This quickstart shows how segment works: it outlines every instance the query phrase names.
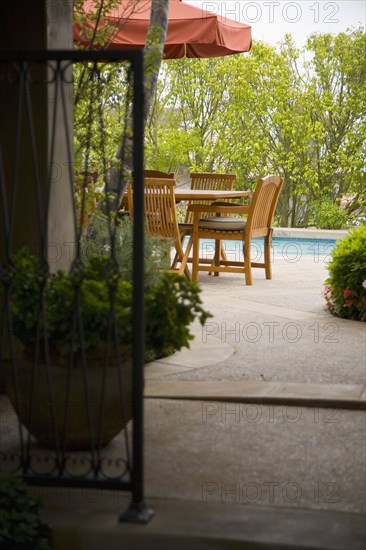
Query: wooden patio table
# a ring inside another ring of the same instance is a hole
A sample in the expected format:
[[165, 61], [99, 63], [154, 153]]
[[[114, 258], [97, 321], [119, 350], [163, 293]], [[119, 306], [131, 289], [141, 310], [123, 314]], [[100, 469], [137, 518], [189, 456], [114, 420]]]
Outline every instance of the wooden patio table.
[[[180, 187], [174, 189], [175, 198], [176, 202], [184, 201], [199, 200], [217, 201], [231, 199], [235, 199], [251, 196], [252, 192], [248, 190], [204, 190], [184, 188], [178, 188]], [[127, 192], [125, 192], [123, 198], [122, 203], [127, 210]]]
[[[179, 187], [174, 189], [175, 198], [176, 202], [185, 201], [200, 200], [211, 201], [216, 201], [241, 198], [251, 196], [252, 192], [248, 190], [201, 190], [197, 189], [193, 190], [188, 188], [184, 188], [180, 189]], [[124, 206], [126, 210], [128, 209], [127, 196], [127, 192], [125, 192], [121, 203], [121, 207]]]
[[207, 200], [218, 201], [228, 199], [232, 199], [246, 197], [250, 196], [252, 192], [248, 190], [234, 190], [230, 191], [222, 190], [202, 190], [196, 189], [194, 190], [186, 188], [180, 189], [178, 186], [174, 191], [176, 202], [184, 200], [188, 201], [195, 200]]

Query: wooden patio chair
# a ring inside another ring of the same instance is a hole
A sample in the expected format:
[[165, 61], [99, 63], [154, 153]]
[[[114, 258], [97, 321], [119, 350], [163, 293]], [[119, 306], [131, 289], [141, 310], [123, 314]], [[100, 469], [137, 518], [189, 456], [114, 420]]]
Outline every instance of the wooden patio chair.
[[[223, 204], [201, 205], [191, 205], [190, 209], [193, 214], [193, 232], [190, 240], [193, 244], [192, 279], [197, 280], [199, 271], [204, 271], [217, 273], [222, 272], [229, 272], [244, 273], [247, 286], [252, 284], [252, 267], [264, 268], [266, 278], [271, 280], [272, 276], [270, 257], [273, 230], [271, 226], [276, 206], [284, 181], [282, 177], [270, 175], [258, 180], [251, 203], [247, 205]], [[238, 240], [243, 242], [244, 261], [223, 259], [219, 249], [215, 247], [214, 261], [209, 265], [203, 265], [199, 258], [199, 240], [202, 238], [218, 241], [227, 240]], [[250, 257], [251, 239], [255, 237], [264, 237], [264, 263], [251, 262]], [[232, 217], [234, 213], [236, 216], [246, 214], [248, 219], [240, 217]]]
[[[189, 245], [185, 253], [183, 251], [182, 244], [183, 236], [187, 234], [185, 228], [180, 228], [177, 217], [174, 191], [175, 185], [175, 180], [171, 178], [144, 178], [144, 214], [146, 223], [148, 230], [151, 234], [160, 236], [163, 239], [171, 240], [175, 249], [178, 260], [171, 263], [170, 270], [176, 272], [181, 275], [185, 274], [191, 280], [191, 275], [187, 265], [187, 261], [192, 244]], [[133, 190], [131, 185], [128, 186], [128, 203], [130, 212], [133, 214]], [[176, 264], [180, 264], [179, 268]]]
[[[144, 170], [144, 177], [166, 179], [164, 178], [171, 179], [175, 180], [175, 174], [173, 173], [168, 173], [156, 170]], [[122, 211], [128, 215], [129, 211], [128, 200], [127, 194], [125, 194], [122, 198], [121, 205], [120, 203], [119, 211]], [[130, 183], [128, 183], [128, 186], [130, 186]]]
[[[210, 190], [224, 190], [229, 191], [233, 190], [234, 184], [236, 178], [235, 174], [208, 173], [190, 172], [191, 186], [190, 184], [191, 189]], [[185, 229], [185, 233], [183, 234], [182, 245], [186, 235], [191, 233], [193, 229], [193, 212], [190, 207], [194, 204], [198, 204], [188, 200], [186, 215], [184, 222], [180, 227]], [[219, 242], [217, 244], [220, 248], [222, 256], [225, 258], [225, 253]], [[199, 203], [209, 205], [213, 201], [203, 200]], [[174, 266], [178, 260], [177, 254], [172, 265]], [[210, 214], [203, 213], [202, 216], [205, 217]], [[192, 262], [192, 258], [188, 258], [188, 262]]]

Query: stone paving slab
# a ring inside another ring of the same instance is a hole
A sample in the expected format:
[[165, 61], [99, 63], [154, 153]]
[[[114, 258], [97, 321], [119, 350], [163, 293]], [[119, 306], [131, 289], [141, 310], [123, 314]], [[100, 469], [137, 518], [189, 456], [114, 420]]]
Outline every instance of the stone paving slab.
[[145, 390], [144, 394], [146, 398], [156, 398], [177, 399], [247, 403], [267, 403], [290, 405], [316, 406], [354, 409], [366, 409], [365, 385], [325, 384], [307, 384], [264, 382], [218, 381], [191, 381], [147, 380], [145, 384]]

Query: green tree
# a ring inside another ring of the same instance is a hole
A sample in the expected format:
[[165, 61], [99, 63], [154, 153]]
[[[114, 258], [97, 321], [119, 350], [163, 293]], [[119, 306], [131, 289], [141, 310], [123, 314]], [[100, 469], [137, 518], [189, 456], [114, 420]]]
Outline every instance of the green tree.
[[301, 76], [297, 68], [297, 61], [300, 53], [293, 45], [289, 35], [279, 49], [263, 43], [256, 43], [249, 57], [238, 59], [237, 77], [233, 82], [234, 90], [231, 115], [234, 141], [237, 148], [237, 168], [246, 174], [247, 179], [254, 182], [261, 173], [276, 173], [284, 175], [286, 183], [280, 198], [278, 209], [281, 225], [295, 225], [303, 215], [306, 196], [313, 185], [307, 152], [311, 138], [311, 125], [303, 89]]
[[261, 42], [255, 42], [250, 53], [218, 59], [173, 61], [165, 65], [165, 72], [149, 123], [147, 139], [147, 155], [152, 165], [167, 170], [175, 166], [185, 166], [191, 170], [222, 170], [236, 173], [238, 185], [253, 185], [260, 174], [277, 173], [284, 175], [286, 184], [280, 198], [278, 209], [279, 223], [286, 226], [307, 225], [314, 222], [314, 210], [311, 205], [331, 202], [335, 215], [342, 195], [352, 195], [348, 209], [353, 210], [365, 203], [366, 137], [365, 96], [365, 35], [360, 31], [350, 31], [339, 35], [312, 35], [303, 51], [296, 48], [288, 35], [277, 48]]
[[322, 35], [316, 34], [309, 36], [306, 49], [313, 55], [307, 65], [309, 102], [314, 131], [314, 155], [313, 160], [317, 170], [319, 187], [322, 195], [331, 195], [335, 198], [350, 194], [354, 195], [350, 210], [356, 208], [365, 201], [366, 183], [366, 34], [360, 29], [336, 35], [326, 34]]
[[[227, 108], [229, 98], [222, 81], [227, 79], [230, 57], [209, 59], [188, 59], [172, 60], [165, 63], [165, 74], [160, 84], [160, 91], [155, 102], [160, 102], [160, 106], [153, 109], [150, 121], [147, 143], [148, 159], [160, 162], [160, 168], [165, 169], [172, 166], [188, 165], [191, 169], [198, 170], [204, 168], [208, 170], [230, 169], [230, 162], [222, 148], [222, 143], [229, 139], [228, 130], [225, 120], [224, 113]], [[156, 145], [158, 154], [154, 159]]]

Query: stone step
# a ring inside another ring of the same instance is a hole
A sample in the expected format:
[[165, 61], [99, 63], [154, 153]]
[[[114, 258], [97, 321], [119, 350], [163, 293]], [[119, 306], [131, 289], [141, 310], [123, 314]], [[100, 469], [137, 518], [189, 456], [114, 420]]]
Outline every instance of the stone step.
[[356, 409], [361, 410], [366, 409], [366, 396], [365, 385], [284, 383], [280, 382], [254, 382], [233, 380], [213, 381], [181, 380], [177, 381], [165, 380], [150, 380], [145, 380], [145, 398], [235, 402], [287, 405], [297, 405], [313, 407]]
[[150, 499], [148, 504], [153, 508], [155, 515], [147, 525], [128, 524], [118, 522], [118, 516], [125, 505], [121, 502], [117, 503], [112, 494], [95, 501], [84, 492], [81, 502], [67, 505], [58, 500], [48, 507], [46, 518], [52, 526], [53, 550], [119, 550], [123, 548], [129, 550], [273, 550], [364, 550], [366, 533], [364, 516], [351, 513], [301, 509], [199, 502]]

